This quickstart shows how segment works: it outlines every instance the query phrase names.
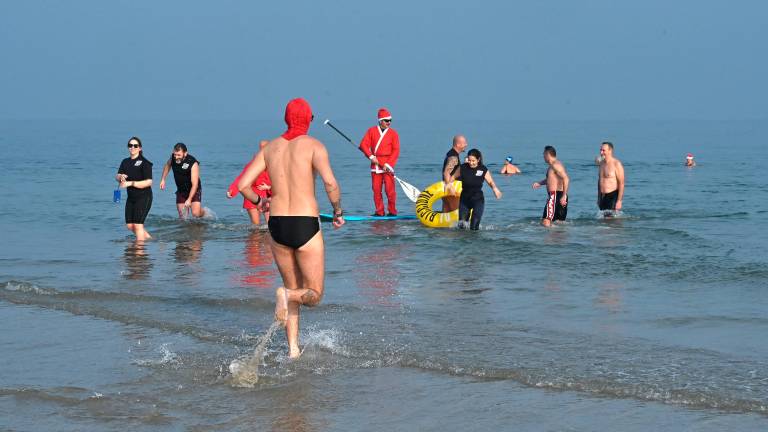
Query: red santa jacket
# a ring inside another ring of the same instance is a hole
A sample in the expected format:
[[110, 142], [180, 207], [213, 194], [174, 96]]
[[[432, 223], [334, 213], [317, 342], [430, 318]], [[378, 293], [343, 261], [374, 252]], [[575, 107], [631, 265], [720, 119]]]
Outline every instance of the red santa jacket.
[[400, 148], [399, 137], [396, 131], [391, 127], [382, 132], [379, 126], [374, 126], [368, 129], [361, 142], [359, 147], [367, 157], [375, 155], [381, 165], [371, 164], [371, 172], [384, 173], [384, 164], [387, 164], [394, 170], [396, 164], [399, 157]]

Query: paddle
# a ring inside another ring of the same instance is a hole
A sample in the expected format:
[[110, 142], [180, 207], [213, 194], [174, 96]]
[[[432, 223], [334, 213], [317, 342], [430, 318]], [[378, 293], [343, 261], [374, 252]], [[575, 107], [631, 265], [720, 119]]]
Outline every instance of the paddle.
[[[408, 199], [415, 203], [420, 195], [421, 191], [417, 188], [401, 179], [392, 172], [395, 179], [401, 187]], [[327, 119], [323, 122], [330, 127], [349, 142], [352, 146], [356, 148], [362, 152], [360, 148], [353, 143], [353, 141], [331, 123], [330, 120]]]

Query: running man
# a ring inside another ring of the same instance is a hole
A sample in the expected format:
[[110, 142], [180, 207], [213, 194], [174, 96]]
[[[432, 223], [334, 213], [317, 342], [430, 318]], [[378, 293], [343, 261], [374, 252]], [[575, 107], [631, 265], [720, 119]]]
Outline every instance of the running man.
[[185, 143], [177, 143], [173, 148], [172, 155], [165, 164], [163, 170], [160, 183], [160, 189], [164, 191], [166, 186], [165, 179], [172, 168], [175, 182], [177, 187], [176, 196], [176, 202], [179, 218], [184, 219], [186, 214], [191, 213], [195, 217], [202, 217], [204, 214], [201, 204], [202, 187], [200, 178], [199, 163], [192, 155], [188, 153]]
[[386, 108], [380, 108], [378, 112], [378, 125], [372, 127], [367, 130], [360, 144], [359, 148], [371, 161], [370, 169], [371, 173], [373, 196], [375, 208], [374, 216], [384, 216], [384, 206], [382, 194], [382, 184], [384, 185], [388, 203], [387, 208], [388, 216], [396, 216], [398, 212], [396, 206], [396, 192], [394, 176], [394, 168], [399, 157], [400, 147], [399, 136], [395, 130], [391, 128], [392, 116]]
[[600, 152], [601, 158], [599, 166], [599, 174], [597, 196], [597, 203], [600, 210], [603, 211], [604, 216], [613, 216], [613, 213], [622, 209], [622, 201], [624, 193], [625, 183], [624, 169], [621, 161], [613, 156], [614, 147], [612, 143], [606, 141], [601, 144]]
[[567, 214], [569, 179], [565, 167], [556, 157], [556, 149], [551, 146], [545, 146], [543, 153], [543, 157], [545, 161], [549, 166], [546, 174], [546, 178], [538, 182], [534, 182], [532, 186], [535, 190], [544, 185], [547, 187], [548, 199], [542, 217], [541, 224], [546, 227], [549, 227], [553, 221], [565, 221]]
[[[467, 146], [467, 139], [462, 135], [457, 135], [453, 137], [451, 149], [447, 152], [443, 162], [442, 175], [441, 179], [444, 183], [447, 190], [452, 188], [452, 175], [456, 167], [461, 165], [460, 154], [463, 153]], [[446, 196], [442, 198], [442, 212], [451, 212], [458, 209], [460, 200], [459, 196]]]
[[269, 203], [270, 215], [268, 226], [272, 238], [271, 249], [284, 284], [276, 290], [275, 319], [285, 326], [289, 349], [289, 357], [296, 358], [301, 354], [298, 343], [300, 306], [316, 306], [321, 301], [324, 290], [324, 245], [318, 217], [319, 211], [315, 195], [315, 173], [319, 174], [323, 181], [328, 198], [333, 208], [333, 227], [338, 228], [344, 224], [340, 189], [331, 168], [326, 148], [319, 140], [307, 135], [313, 117], [309, 103], [300, 98], [289, 101], [286, 107], [285, 119], [288, 129], [285, 133], [269, 142], [254, 158], [238, 183], [238, 189], [243, 196], [255, 204], [264, 207], [267, 203], [250, 186], [263, 171], [268, 170], [272, 183], [272, 197]]

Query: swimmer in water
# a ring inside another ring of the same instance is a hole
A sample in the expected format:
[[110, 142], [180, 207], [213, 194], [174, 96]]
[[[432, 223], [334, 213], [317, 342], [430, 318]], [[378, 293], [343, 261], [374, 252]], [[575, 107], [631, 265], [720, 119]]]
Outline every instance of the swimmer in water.
[[686, 167], [694, 167], [696, 166], [696, 162], [694, 160], [694, 156], [690, 153], [688, 153], [686, 157], [685, 164]]
[[520, 174], [521, 170], [517, 166], [513, 164], [513, 156], [510, 155], [505, 158], [504, 164], [499, 174], [508, 175]]

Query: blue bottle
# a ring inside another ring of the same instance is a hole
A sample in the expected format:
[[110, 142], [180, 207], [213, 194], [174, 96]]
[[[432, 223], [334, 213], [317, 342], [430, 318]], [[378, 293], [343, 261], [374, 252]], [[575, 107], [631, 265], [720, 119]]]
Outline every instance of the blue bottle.
[[113, 202], [115, 203], [119, 203], [121, 199], [121, 192], [119, 188], [117, 189], [115, 189], [113, 193]]

